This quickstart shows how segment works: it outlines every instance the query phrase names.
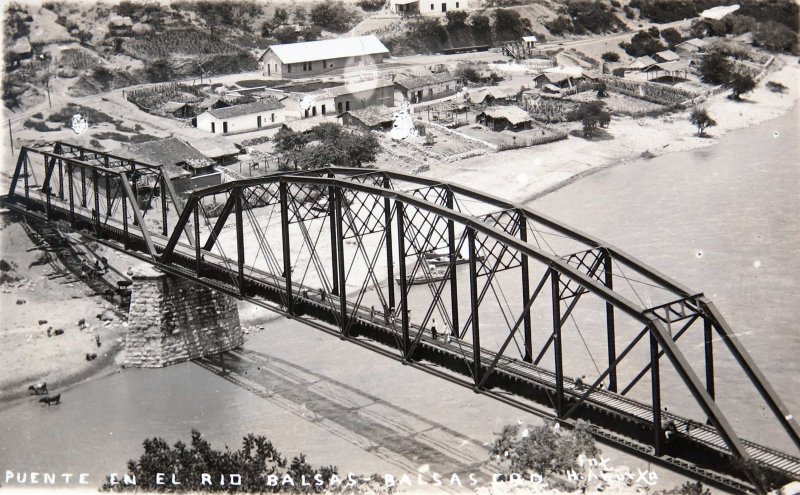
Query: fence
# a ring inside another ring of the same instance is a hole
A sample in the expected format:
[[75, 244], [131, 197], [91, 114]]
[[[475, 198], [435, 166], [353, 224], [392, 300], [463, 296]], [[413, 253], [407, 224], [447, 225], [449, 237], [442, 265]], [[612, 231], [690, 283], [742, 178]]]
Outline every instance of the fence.
[[664, 105], [676, 105], [696, 97], [697, 95], [688, 91], [661, 84], [641, 81], [632, 81], [623, 79], [615, 76], [603, 75], [602, 79], [606, 84], [608, 89], [623, 94]]

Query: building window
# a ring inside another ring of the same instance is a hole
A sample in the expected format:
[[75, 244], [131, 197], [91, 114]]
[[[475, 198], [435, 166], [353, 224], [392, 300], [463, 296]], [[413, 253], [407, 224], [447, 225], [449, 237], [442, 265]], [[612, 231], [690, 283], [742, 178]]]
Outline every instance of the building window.
[[350, 102], [348, 99], [345, 103], [345, 111], [349, 111], [350, 109]]
[[262, 127], [262, 118], [261, 116], [257, 116], [257, 127], [260, 128]]
[[310, 110], [306, 109], [304, 111], [304, 118], [307, 118], [309, 115], [309, 111]]
[[313, 62], [309, 62], [308, 65], [308, 69], [309, 71], [313, 70]]
[[228, 131], [228, 122], [226, 121], [224, 122], [223, 123], [223, 133], [227, 133]]
[[291, 73], [291, 64], [287, 64], [287, 72], [290, 73]]
[[275, 120], [275, 115], [273, 112], [271, 115], [271, 122], [273, 122], [274, 124]]
[[213, 122], [211, 122], [211, 132], [214, 133], [215, 133], [215, 123]]
[[441, 10], [442, 12], [446, 12], [447, 8], [446, 10], [446, 3], [442, 3], [441, 6]]
[[275, 64], [275, 71], [277, 74], [278, 70], [278, 66], [279, 65]]
[[316, 116], [317, 114], [317, 110], [315, 105], [313, 108], [312, 106], [312, 116]]
[[326, 105], [324, 104], [322, 105], [321, 106], [321, 111], [322, 115], [326, 115]]
[[338, 113], [342, 113], [342, 104], [340, 101], [337, 106]]
[[455, 7], [458, 8], [459, 8], [459, 2], [456, 2]]
[[431, 11], [435, 10], [434, 4], [430, 4], [430, 9]]

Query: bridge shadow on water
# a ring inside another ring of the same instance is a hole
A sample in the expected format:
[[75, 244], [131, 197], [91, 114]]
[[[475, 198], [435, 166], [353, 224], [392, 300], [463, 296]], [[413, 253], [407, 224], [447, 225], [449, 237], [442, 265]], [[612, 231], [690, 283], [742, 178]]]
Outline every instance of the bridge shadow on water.
[[336, 436], [399, 468], [397, 475], [407, 473], [413, 477], [422, 465], [429, 464], [431, 472], [440, 472], [445, 480], [455, 473], [468, 483], [467, 474], [472, 473], [485, 480], [491, 477], [492, 470], [487, 467], [488, 453], [483, 443], [402, 407], [288, 361], [251, 350], [240, 349], [215, 356], [194, 360], [197, 365], [310, 422]]

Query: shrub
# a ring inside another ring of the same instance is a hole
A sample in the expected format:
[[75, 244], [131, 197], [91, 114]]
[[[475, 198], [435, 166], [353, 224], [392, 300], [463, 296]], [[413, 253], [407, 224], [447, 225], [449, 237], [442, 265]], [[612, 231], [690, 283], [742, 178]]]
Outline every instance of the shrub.
[[455, 75], [462, 83], [471, 82], [476, 83], [480, 81], [480, 75], [477, 70], [473, 67], [464, 63], [460, 63], [457, 67], [455, 71]]
[[518, 11], [507, 9], [498, 9], [493, 12], [495, 36], [501, 40], [517, 40], [524, 35], [531, 26], [530, 22], [527, 18], [522, 18]]
[[658, 38], [654, 38], [651, 34], [646, 31], [640, 31], [632, 37], [631, 42], [629, 43], [622, 42], [619, 46], [629, 55], [635, 57], [639, 57], [647, 55], [652, 55], [666, 49], [666, 47], [660, 42]]
[[786, 91], [787, 87], [784, 85], [780, 83], [773, 81], [767, 81], [766, 86], [770, 91], [775, 92], [782, 94]]
[[740, 100], [742, 95], [752, 91], [756, 86], [756, 82], [752, 75], [743, 71], [734, 71], [726, 85], [728, 87], [732, 90], [731, 98], [735, 100]]
[[610, 113], [604, 109], [606, 103], [599, 101], [590, 101], [582, 104], [571, 116], [571, 120], [580, 120], [583, 126], [583, 131], [584, 137], [591, 137], [595, 132], [598, 127], [603, 128], [607, 128], [610, 122]]
[[572, 0], [567, 3], [566, 8], [568, 15], [571, 17], [575, 32], [579, 34], [588, 31], [596, 34], [611, 31], [616, 31], [619, 26], [619, 21], [611, 9], [605, 4], [599, 1], [585, 0]]
[[385, 0], [360, 0], [356, 3], [359, 7], [366, 11], [376, 11], [381, 9], [385, 4]]
[[723, 53], [716, 51], [711, 51], [702, 60], [699, 70], [703, 81], [712, 84], [723, 84], [728, 82], [732, 73], [732, 64]]
[[661, 38], [665, 41], [670, 48], [672, 48], [683, 41], [683, 36], [674, 28], [669, 28], [664, 30], [660, 34]]
[[491, 24], [490, 19], [487, 15], [479, 13], [474, 13], [470, 18], [469, 24], [473, 38], [477, 41], [484, 43], [490, 42], [492, 37]]
[[294, 43], [298, 41], [300, 33], [293, 27], [289, 26], [285, 26], [278, 29], [273, 33], [273, 37], [281, 44]]
[[771, 51], [782, 52], [791, 52], [797, 46], [797, 33], [788, 27], [775, 21], [769, 21], [765, 23], [759, 23], [753, 33], [753, 44]]
[[619, 62], [620, 58], [619, 54], [615, 52], [604, 52], [601, 57], [603, 61], [609, 62]]

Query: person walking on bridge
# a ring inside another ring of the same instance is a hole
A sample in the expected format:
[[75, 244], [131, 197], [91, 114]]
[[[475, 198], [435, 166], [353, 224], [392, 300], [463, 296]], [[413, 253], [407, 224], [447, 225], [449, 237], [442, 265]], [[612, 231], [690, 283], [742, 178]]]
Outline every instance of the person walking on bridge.
[[432, 320], [431, 328], [431, 332], [433, 340], [437, 340], [438, 335], [437, 330], [436, 324], [436, 320], [435, 316]]

